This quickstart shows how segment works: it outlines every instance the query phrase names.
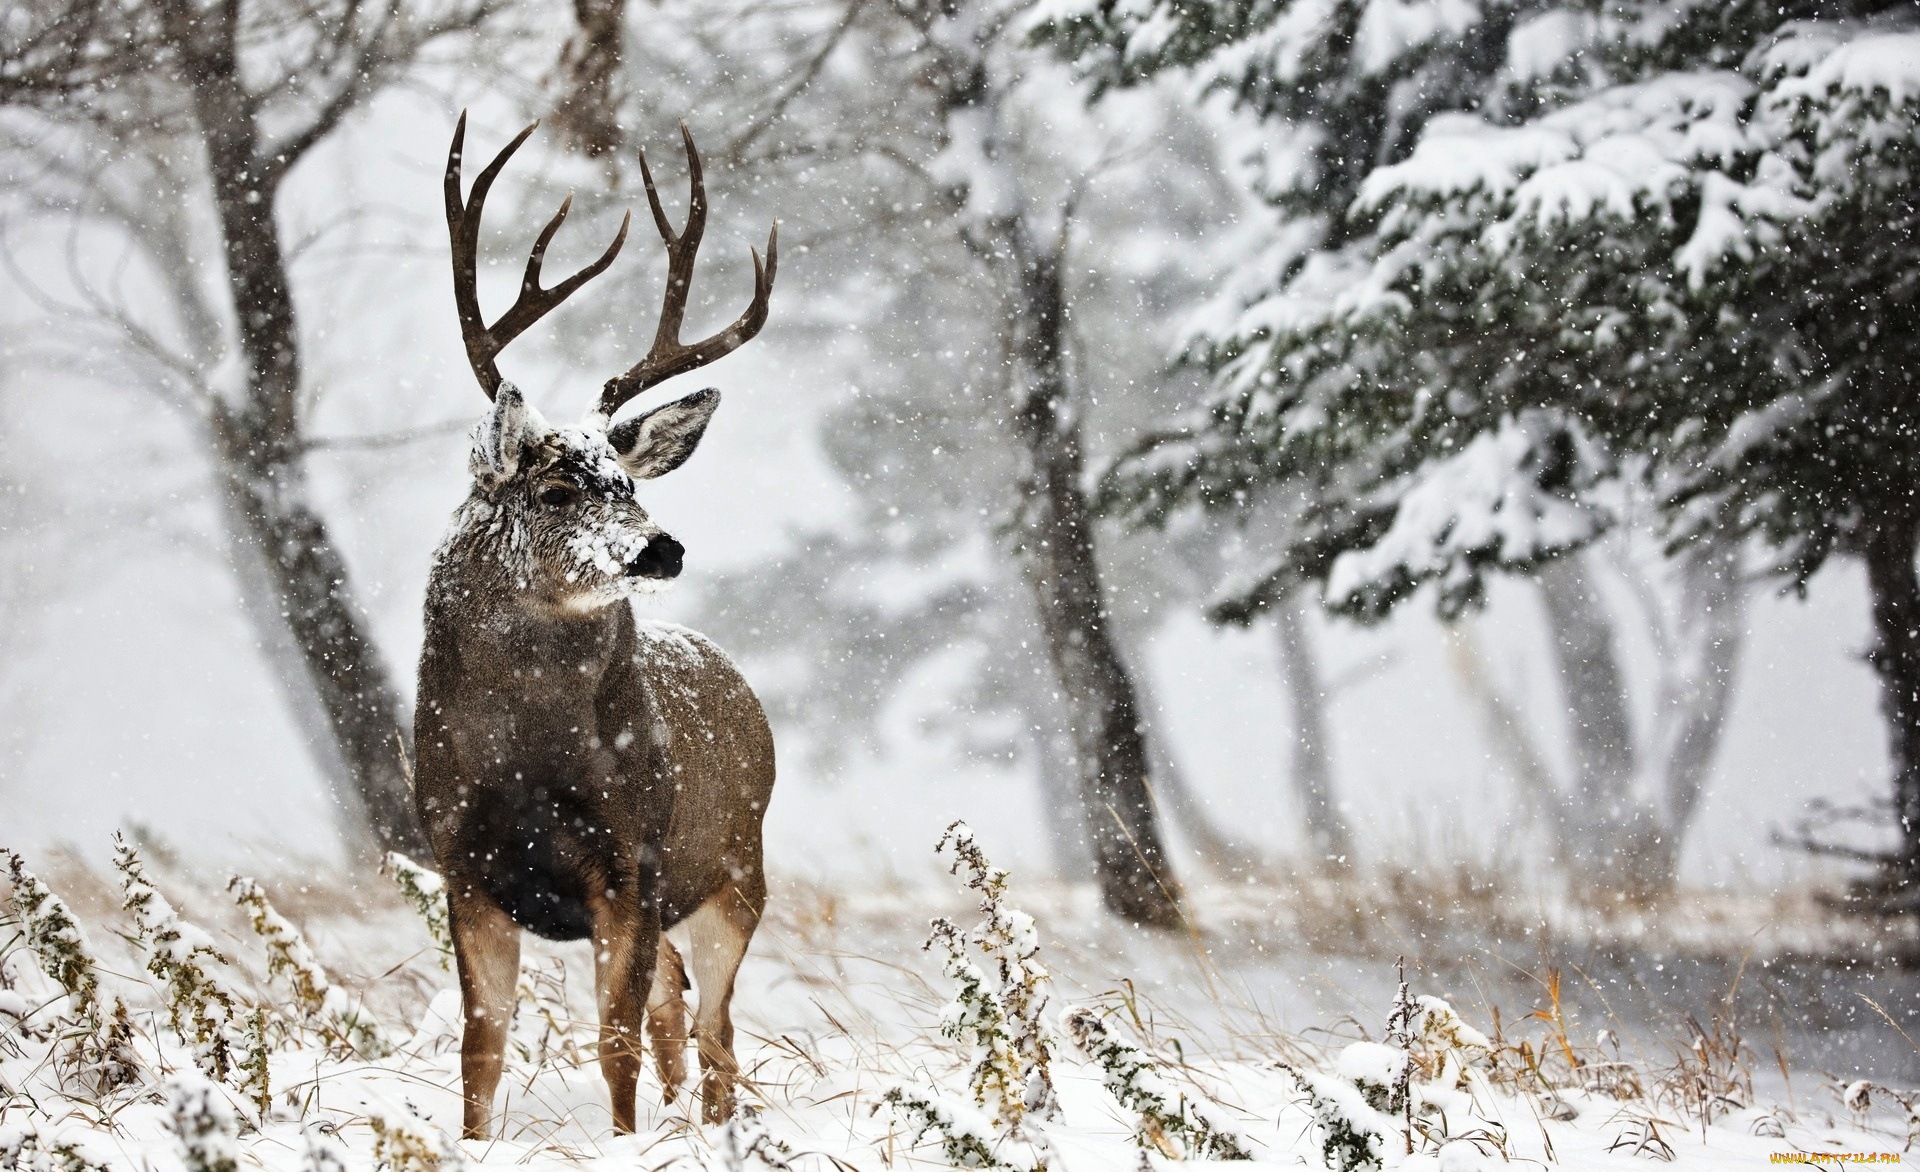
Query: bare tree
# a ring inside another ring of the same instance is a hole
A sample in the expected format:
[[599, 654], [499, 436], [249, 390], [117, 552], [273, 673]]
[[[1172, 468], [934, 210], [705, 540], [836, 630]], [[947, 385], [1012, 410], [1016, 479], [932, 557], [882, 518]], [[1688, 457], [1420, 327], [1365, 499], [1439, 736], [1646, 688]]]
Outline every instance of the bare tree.
[[1616, 621], [1591, 576], [1593, 553], [1574, 554], [1547, 564], [1537, 577], [1568, 726], [1573, 776], [1559, 781], [1521, 711], [1496, 688], [1467, 636], [1454, 635], [1454, 663], [1495, 752], [1514, 779], [1530, 809], [1549, 827], [1563, 868], [1586, 883], [1645, 895], [1668, 891], [1676, 882], [1680, 853], [1730, 709], [1733, 677], [1744, 640], [1745, 593], [1737, 544], [1708, 543], [1683, 552], [1674, 568], [1674, 602], [1666, 603], [1641, 573], [1623, 566], [1656, 653], [1654, 724], [1637, 734], [1630, 709], [1629, 684], [1619, 658]]
[[[455, 0], [437, 7], [294, 0], [140, 0], [26, 0], [0, 36], [0, 99], [25, 143], [81, 137], [113, 159], [117, 149], [164, 173], [163, 199], [127, 199], [99, 172], [91, 177], [73, 211], [115, 219], [171, 288], [179, 338], [167, 339], [111, 303], [88, 305], [164, 376], [153, 383], [194, 419], [215, 468], [240, 580], [254, 619], [284, 653], [270, 656], [341, 803], [350, 849], [421, 849], [405, 778], [402, 702], [353, 596], [348, 567], [310, 496], [303, 462], [310, 448], [300, 334], [277, 202], [287, 175], [359, 105], [402, 73], [436, 40], [475, 25], [490, 12], [489, 0]], [[192, 192], [208, 192], [223, 268], [217, 292], [193, 277], [202, 252], [185, 212], [147, 206], [185, 202]], [[230, 386], [216, 382], [211, 366], [230, 345], [239, 371]]]
[[1315, 857], [1336, 867], [1344, 867], [1354, 854], [1352, 832], [1334, 794], [1331, 753], [1326, 724], [1326, 696], [1307, 623], [1307, 603], [1297, 589], [1273, 608], [1283, 683], [1293, 721], [1289, 777]]
[[[1024, 50], [1022, 3], [923, 3], [918, 0], [840, 0], [778, 9], [700, 6], [666, 32], [664, 9], [649, 9], [648, 35], [627, 37], [625, 73], [647, 77], [646, 109], [625, 108], [622, 125], [643, 126], [652, 108], [753, 110], [711, 161], [716, 166], [750, 164], [763, 177], [778, 162], [805, 181], [816, 171], [831, 172], [844, 229], [865, 241], [892, 230], [913, 255], [923, 282], [958, 251], [969, 270], [947, 297], [984, 299], [998, 350], [971, 354], [970, 394], [1005, 396], [982, 413], [992, 424], [1015, 468], [1001, 532], [1040, 617], [1041, 640], [1065, 708], [1077, 774], [1075, 818], [1055, 818], [1056, 835], [1084, 823], [1106, 906], [1136, 923], [1165, 927], [1179, 923], [1178, 888], [1167, 862], [1149, 779], [1153, 768], [1139, 699], [1114, 633], [1083, 481], [1086, 464], [1085, 392], [1072, 347], [1072, 294], [1067, 265], [1075, 207], [1092, 174], [1075, 174], [1065, 185], [1032, 182], [1032, 166], [1054, 152], [1037, 119], [1012, 116], [1032, 65], [1057, 85], [1067, 75]], [[807, 101], [830, 91], [831, 113], [824, 116]], [[650, 43], [665, 39], [675, 53], [648, 58]], [[814, 115], [802, 130], [793, 117], [803, 108]], [[1084, 96], [1069, 96], [1062, 106], [1078, 109]]]

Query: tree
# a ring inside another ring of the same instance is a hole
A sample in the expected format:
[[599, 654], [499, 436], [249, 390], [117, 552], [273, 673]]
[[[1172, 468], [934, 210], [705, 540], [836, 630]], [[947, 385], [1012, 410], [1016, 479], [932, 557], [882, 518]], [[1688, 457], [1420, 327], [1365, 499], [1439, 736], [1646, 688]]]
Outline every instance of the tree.
[[[1225, 458], [1196, 479], [1223, 479], [1329, 455], [1353, 478], [1344, 502], [1296, 551], [1289, 570], [1323, 582], [1332, 605], [1378, 614], [1429, 580], [1454, 604], [1471, 602], [1487, 567], [1533, 567], [1591, 543], [1609, 524], [1595, 489], [1618, 480], [1645, 485], [1660, 503], [1663, 532], [1675, 548], [1758, 536], [1776, 552], [1771, 569], [1799, 587], [1836, 552], [1861, 557], [1869, 571], [1879, 672], [1892, 745], [1895, 846], [1881, 852], [1817, 842], [1878, 863], [1881, 906], [1920, 906], [1920, 586], [1916, 586], [1916, 438], [1911, 320], [1915, 287], [1915, 41], [1904, 6], [1791, 7], [1742, 3], [1675, 14], [1663, 5], [1617, 5], [1603, 20], [1552, 12], [1512, 31], [1543, 53], [1510, 52], [1541, 77], [1577, 79], [1528, 108], [1432, 121], [1405, 158], [1383, 160], [1360, 182], [1352, 216], [1368, 231], [1340, 253], [1315, 255], [1247, 311], [1213, 356], [1222, 375], [1205, 442]], [[1442, 507], [1441, 482], [1496, 511]]]
[[[700, 108], [697, 96], [726, 92], [725, 107], [747, 110], [714, 158], [753, 167], [761, 183], [778, 174], [789, 206], [812, 190], [823, 195], [838, 254], [840, 292], [921, 351], [942, 318], [884, 321], [910, 300], [900, 291], [908, 279], [951, 279], [934, 312], [950, 316], [957, 302], [989, 328], [981, 336], [969, 321], [938, 341], [947, 366], [936, 386], [962, 385], [974, 402], [951, 416], [988, 425], [973, 432], [980, 469], [1010, 469], [998, 484], [985, 480], [1000, 541], [1020, 571], [1009, 584], [1031, 598], [1051, 676], [1067, 709], [1081, 806], [1108, 906], [1139, 923], [1173, 924], [1176, 901], [1149, 789], [1150, 757], [1137, 691], [1109, 622], [1114, 599], [1101, 574], [1083, 483], [1093, 363], [1074, 346], [1074, 218], [1088, 187], [1123, 169], [1102, 154], [1115, 137], [1099, 127], [1082, 139], [1049, 128], [1061, 116], [1085, 124], [1063, 72], [1022, 49], [1025, 5], [890, 2], [749, 11], [705, 9], [681, 21], [653, 21], [647, 37], [629, 38], [627, 72], [647, 76], [650, 94], [626, 108], [622, 125], [646, 126], [652, 108]], [[724, 58], [724, 73], [687, 63]], [[967, 537], [990, 528], [973, 516]]]
[[[490, 10], [486, 0], [458, 0], [438, 7], [364, 6], [356, 0], [290, 5], [273, 0], [150, 0], [126, 5], [93, 0], [31, 0], [10, 14], [0, 46], [0, 99], [21, 144], [59, 143], [49, 154], [80, 159], [76, 140], [118, 166], [51, 177], [74, 192], [72, 214], [114, 220], [172, 289], [182, 341], [170, 340], [103, 304], [106, 320], [165, 377], [153, 383], [194, 418], [215, 467], [240, 579], [258, 626], [291, 654], [273, 657], [284, 685], [316, 734], [313, 745], [344, 808], [350, 849], [421, 849], [405, 775], [401, 701], [353, 597], [348, 568], [306, 490], [303, 349], [276, 202], [288, 174], [362, 102], [403, 73], [435, 40], [476, 25]], [[224, 269], [218, 295], [200, 283], [190, 215], [136, 185], [143, 171], [171, 195], [208, 192]], [[230, 338], [237, 363], [235, 385], [223, 386], [213, 367]]]

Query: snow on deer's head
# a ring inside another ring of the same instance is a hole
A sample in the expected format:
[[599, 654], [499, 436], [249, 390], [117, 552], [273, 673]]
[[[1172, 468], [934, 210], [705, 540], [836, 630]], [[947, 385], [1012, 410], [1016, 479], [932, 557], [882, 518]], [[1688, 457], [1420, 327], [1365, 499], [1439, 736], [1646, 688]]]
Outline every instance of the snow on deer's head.
[[476, 495], [486, 501], [486, 530], [499, 547], [493, 555], [510, 567], [523, 587], [577, 610], [593, 609], [619, 599], [658, 590], [681, 572], [682, 545], [653, 522], [636, 498], [636, 482], [669, 473], [692, 455], [720, 401], [719, 391], [709, 388], [656, 408], [607, 430], [591, 418], [581, 427], [551, 427], [511, 383], [502, 380], [493, 409], [475, 429], [470, 464]]
[[755, 294], [746, 312], [729, 327], [702, 341], [683, 345], [678, 336], [707, 210], [699, 155], [682, 125], [692, 191], [686, 223], [676, 234], [665, 216], [643, 154], [640, 161], [651, 212], [668, 251], [669, 271], [658, 327], [649, 354], [625, 373], [609, 381], [580, 427], [554, 428], [498, 370], [494, 359], [509, 342], [611, 263], [625, 241], [631, 216], [599, 259], [551, 289], [540, 287], [541, 264], [547, 247], [568, 213], [571, 196], [535, 240], [517, 301], [489, 327], [480, 312], [477, 293], [477, 256], [481, 211], [492, 181], [535, 127], [527, 127], [476, 177], [470, 196], [462, 198], [460, 177], [465, 127], [463, 113], [450, 148], [444, 189], [453, 261], [455, 298], [470, 364], [494, 406], [475, 429], [470, 464], [476, 493], [460, 527], [511, 570], [517, 586], [576, 610], [590, 610], [661, 587], [680, 573], [684, 548], [651, 520], [635, 498], [635, 482], [665, 475], [691, 456], [719, 403], [719, 391], [708, 388], [613, 424], [615, 414], [638, 394], [662, 382], [710, 363], [754, 337], [764, 323], [777, 264], [777, 226], [768, 241], [766, 263], [754, 252]]

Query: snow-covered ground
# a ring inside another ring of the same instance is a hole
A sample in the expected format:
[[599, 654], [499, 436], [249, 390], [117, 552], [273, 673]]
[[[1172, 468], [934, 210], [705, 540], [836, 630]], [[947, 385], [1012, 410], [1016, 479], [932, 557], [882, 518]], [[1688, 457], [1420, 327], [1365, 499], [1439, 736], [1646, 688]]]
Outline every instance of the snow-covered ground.
[[[1510, 1162], [1625, 1169], [1651, 1158], [1702, 1169], [1747, 1168], [1786, 1153], [1902, 1153], [1912, 1117], [1882, 1071], [1826, 1073], [1801, 1043], [1816, 1019], [1771, 1021], [1738, 1038], [1736, 988], [1777, 982], [1809, 935], [1756, 937], [1749, 924], [1783, 908], [1727, 910], [1693, 940], [1747, 938], [1749, 975], [1664, 1020], [1619, 1021], [1592, 1007], [1629, 991], [1599, 963], [1602, 935], [1652, 931], [1628, 917], [1591, 921], [1553, 946], [1571, 952], [1563, 977], [1520, 941], [1482, 947], [1487, 969], [1411, 964], [1406, 1016], [1395, 1030], [1396, 981], [1389, 940], [1339, 954], [1282, 953], [1279, 943], [1358, 887], [1298, 885], [1286, 916], [1252, 890], [1195, 889], [1199, 923], [1184, 941], [1135, 936], [1100, 916], [1083, 890], [1014, 885], [989, 914], [966, 893], [904, 889], [850, 893], [780, 884], [734, 1001], [751, 1111], [732, 1127], [701, 1125], [696, 1100], [660, 1104], [651, 1069], [642, 1081], [639, 1135], [616, 1136], [593, 1052], [591, 970], [583, 948], [529, 942], [496, 1139], [460, 1142], [459, 1001], [428, 925], [391, 892], [285, 880], [261, 885], [287, 917], [242, 908], [218, 884], [151, 862], [130, 890], [155, 897], [127, 916], [124, 877], [61, 872], [62, 905], [17, 882], [0, 940], [0, 1168], [7, 1172], [232, 1172], [232, 1168], [425, 1172], [468, 1164], [827, 1169], [946, 1166], [941, 1138], [883, 1099], [892, 1088], [934, 1104], [1008, 1166], [1128, 1170], [1234, 1145], [1260, 1162], [1350, 1172], [1376, 1167], [1466, 1172]], [[1048, 1034], [1056, 1113], [969, 1093], [982, 1061], [1002, 1063], [1016, 1087], [1033, 1085], [1032, 1056], [1010, 1041], [1035, 1019]], [[1430, 940], [1450, 917], [1425, 924], [1360, 905], [1351, 913], [1417, 958], [1443, 954]], [[1406, 1154], [1406, 1112], [1376, 1110], [1408, 1061], [1415, 1152]], [[935, 914], [959, 924], [962, 954], [921, 949]], [[197, 1046], [186, 1045], [167, 1019], [168, 1001], [200, 1005]], [[1913, 991], [1892, 985], [1849, 991], [1904, 1018]], [[107, 1055], [127, 1067], [123, 1084], [99, 1093]], [[1659, 968], [1683, 969], [1686, 947], [1667, 938]], [[1869, 938], [1846, 942], [1830, 916], [1824, 945], [1873, 950]], [[109, 1040], [115, 1000], [126, 1005], [131, 1033]], [[265, 1053], [268, 1109], [247, 1059]], [[984, 995], [961, 997], [954, 975], [981, 977]], [[1046, 1002], [1036, 1017], [1019, 1009], [1021, 991]], [[48, 965], [89, 992], [68, 997]], [[232, 1057], [224, 1075], [211, 1057], [223, 1045]], [[84, 942], [56, 914], [68, 905]]]

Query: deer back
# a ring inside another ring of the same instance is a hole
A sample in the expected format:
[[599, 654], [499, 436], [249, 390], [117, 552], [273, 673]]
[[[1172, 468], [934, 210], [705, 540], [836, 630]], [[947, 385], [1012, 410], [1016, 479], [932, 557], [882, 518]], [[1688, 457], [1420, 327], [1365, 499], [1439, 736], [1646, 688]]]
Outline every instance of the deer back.
[[756, 890], [761, 860], [762, 822], [775, 780], [774, 746], [768, 723], [757, 697], [726, 654], [702, 634], [667, 622], [637, 621], [634, 660], [650, 721], [649, 733], [674, 795], [662, 847], [660, 896], [663, 924], [676, 923], [729, 883]]

